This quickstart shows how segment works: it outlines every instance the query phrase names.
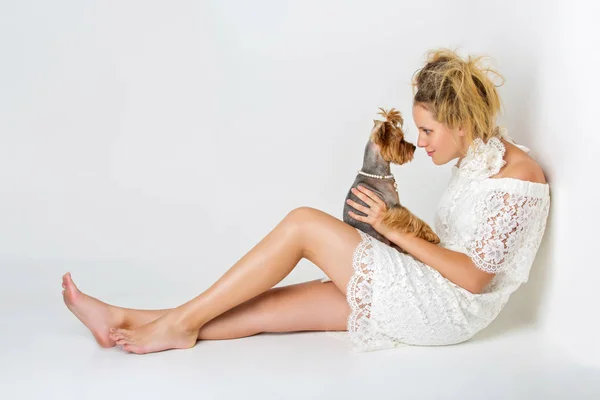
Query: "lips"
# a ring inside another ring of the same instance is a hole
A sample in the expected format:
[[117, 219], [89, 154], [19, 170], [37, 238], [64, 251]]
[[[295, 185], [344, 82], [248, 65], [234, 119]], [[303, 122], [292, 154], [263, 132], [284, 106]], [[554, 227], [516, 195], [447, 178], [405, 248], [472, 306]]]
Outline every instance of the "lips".
[[436, 151], [430, 151], [432, 152], [427, 152], [427, 155], [430, 156]]

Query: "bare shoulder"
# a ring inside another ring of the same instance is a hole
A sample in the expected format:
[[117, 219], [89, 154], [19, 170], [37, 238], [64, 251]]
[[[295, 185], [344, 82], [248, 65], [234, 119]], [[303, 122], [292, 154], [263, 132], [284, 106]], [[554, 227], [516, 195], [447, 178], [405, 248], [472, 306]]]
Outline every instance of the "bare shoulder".
[[526, 153], [520, 149], [510, 144], [507, 147], [506, 158], [505, 156], [506, 165], [501, 169], [500, 173], [495, 176], [495, 178], [510, 178], [544, 184], [547, 183], [544, 173], [542, 169], [537, 162]]
[[507, 166], [502, 177], [506, 177], [543, 184], [547, 183], [542, 169], [534, 160], [530, 158], [529, 160], [521, 160], [513, 163], [509, 166]]

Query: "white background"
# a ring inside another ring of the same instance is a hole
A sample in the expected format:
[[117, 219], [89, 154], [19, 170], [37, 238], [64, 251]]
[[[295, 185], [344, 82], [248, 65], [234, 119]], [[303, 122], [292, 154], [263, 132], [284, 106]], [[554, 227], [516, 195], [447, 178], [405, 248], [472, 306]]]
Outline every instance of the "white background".
[[[13, 330], [29, 316], [20, 310], [49, 306], [46, 319], [68, 318], [61, 297], [60, 276], [69, 270], [82, 289], [106, 301], [128, 307], [165, 308], [187, 301], [209, 286], [295, 207], [315, 207], [341, 219], [344, 199], [362, 161], [363, 150], [379, 106], [402, 111], [408, 140], [416, 143], [417, 131], [411, 116], [411, 75], [424, 64], [427, 49], [453, 47], [463, 54], [486, 55], [507, 80], [499, 89], [505, 112], [498, 121], [518, 143], [528, 146], [544, 170], [551, 186], [552, 206], [547, 231], [528, 283], [519, 289], [495, 323], [497, 328], [524, 322], [537, 326], [542, 336], [581, 363], [600, 365], [600, 351], [597, 341], [600, 267], [595, 250], [599, 218], [596, 205], [598, 129], [599, 6], [576, 1], [504, 1], [491, 4], [474, 1], [253, 1], [59, 1], [1, 1], [0, 10], [0, 265], [5, 278], [0, 285], [4, 323]], [[430, 224], [450, 174], [451, 163], [437, 168], [420, 148], [412, 164], [393, 166], [403, 203]], [[323, 272], [305, 259], [280, 285], [320, 278]], [[69, 318], [69, 326], [60, 325], [59, 337], [78, 325]]]

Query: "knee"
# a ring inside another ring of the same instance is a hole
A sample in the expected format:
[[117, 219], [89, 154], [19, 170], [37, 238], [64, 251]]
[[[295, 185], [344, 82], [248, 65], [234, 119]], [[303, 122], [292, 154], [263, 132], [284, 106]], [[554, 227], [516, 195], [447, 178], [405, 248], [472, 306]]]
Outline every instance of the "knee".
[[302, 206], [295, 209], [291, 211], [286, 215], [284, 219], [286, 222], [288, 224], [295, 227], [299, 227], [304, 226], [315, 220], [319, 212], [319, 210], [309, 207]]
[[302, 206], [294, 209], [287, 214], [283, 219], [282, 224], [285, 228], [288, 231], [296, 237], [301, 238], [305, 236], [306, 232], [313, 231], [315, 222], [318, 216], [319, 210], [309, 207]]

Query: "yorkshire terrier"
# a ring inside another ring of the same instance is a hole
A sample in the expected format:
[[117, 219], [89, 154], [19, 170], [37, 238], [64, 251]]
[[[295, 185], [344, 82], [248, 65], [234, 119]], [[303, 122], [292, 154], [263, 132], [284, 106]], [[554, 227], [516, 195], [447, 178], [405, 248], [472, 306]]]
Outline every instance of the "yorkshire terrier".
[[[403, 119], [400, 113], [393, 108], [387, 111], [380, 107], [379, 114], [385, 117], [385, 121], [375, 120], [370, 136], [365, 148], [362, 168], [358, 173], [351, 188], [355, 188], [359, 185], [364, 186], [379, 196], [385, 203], [388, 209], [382, 222], [394, 230], [406, 233], [414, 233], [419, 237], [435, 244], [439, 243], [440, 239], [426, 223], [414, 215], [406, 208], [400, 204], [396, 181], [390, 170], [390, 162], [399, 165], [412, 161], [414, 156], [415, 146], [405, 140], [402, 128]], [[351, 199], [361, 205], [369, 207], [350, 190], [345, 198], [343, 213], [343, 221], [405, 254], [405, 251], [382, 235], [366, 222], [358, 221], [348, 214], [348, 210], [360, 216], [367, 216], [349, 204], [345, 201]]]

